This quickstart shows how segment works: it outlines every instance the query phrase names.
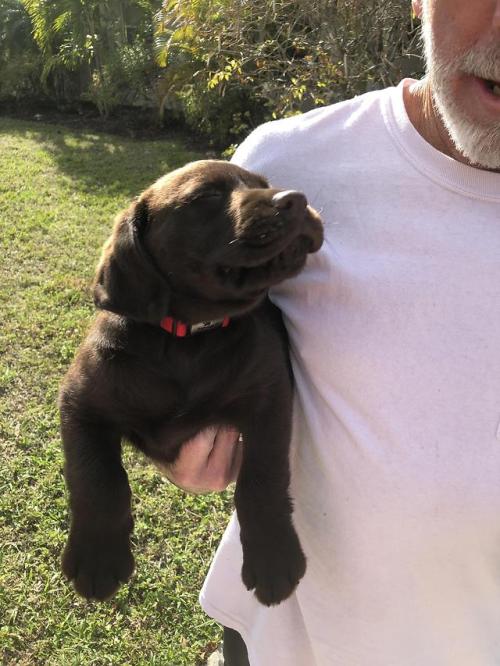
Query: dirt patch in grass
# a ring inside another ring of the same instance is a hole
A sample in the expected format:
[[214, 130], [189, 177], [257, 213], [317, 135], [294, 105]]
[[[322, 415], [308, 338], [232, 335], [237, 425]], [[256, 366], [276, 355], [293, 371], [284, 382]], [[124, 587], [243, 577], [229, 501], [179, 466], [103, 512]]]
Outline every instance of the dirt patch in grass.
[[48, 124], [71, 130], [83, 130], [114, 135], [139, 140], [177, 140], [188, 150], [196, 150], [215, 158], [220, 154], [211, 146], [209, 140], [188, 130], [180, 119], [173, 117], [161, 123], [155, 109], [142, 109], [134, 107], [121, 107], [108, 117], [100, 116], [94, 106], [90, 104], [80, 103], [63, 108], [59, 108], [48, 102], [31, 103], [26, 105], [18, 105], [3, 102], [0, 111], [0, 117]]

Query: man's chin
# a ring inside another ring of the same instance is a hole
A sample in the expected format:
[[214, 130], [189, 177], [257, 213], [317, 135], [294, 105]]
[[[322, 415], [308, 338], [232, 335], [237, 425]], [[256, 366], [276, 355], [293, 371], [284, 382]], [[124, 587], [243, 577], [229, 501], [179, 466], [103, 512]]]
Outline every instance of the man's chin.
[[459, 127], [455, 123], [452, 128], [448, 128], [451, 137], [458, 151], [475, 167], [492, 170], [500, 170], [500, 137], [497, 129], [497, 139], [492, 146], [491, 131], [475, 127], [465, 120]]
[[[470, 116], [478, 115], [473, 121], [466, 115], [466, 111], [453, 100], [451, 92], [447, 93], [440, 85], [434, 87], [434, 97], [439, 114], [457, 150], [474, 166], [485, 169], [500, 170], [500, 118], [491, 120], [490, 114], [481, 114], [482, 109], [471, 109]], [[475, 104], [481, 104], [481, 99], [474, 101]]]

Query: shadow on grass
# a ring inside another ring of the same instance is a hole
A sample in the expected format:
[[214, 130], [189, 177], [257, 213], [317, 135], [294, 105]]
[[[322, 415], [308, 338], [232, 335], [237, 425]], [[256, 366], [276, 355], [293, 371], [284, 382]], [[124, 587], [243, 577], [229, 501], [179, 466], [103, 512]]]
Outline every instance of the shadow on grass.
[[17, 120], [6, 117], [0, 117], [0, 135], [5, 134], [37, 141], [40, 145], [53, 159], [58, 170], [74, 182], [75, 189], [94, 194], [103, 194], [133, 197], [162, 175], [190, 161], [207, 157], [203, 153], [185, 147], [185, 139], [131, 139], [109, 134], [102, 134], [84, 129], [79, 130], [33, 121]]

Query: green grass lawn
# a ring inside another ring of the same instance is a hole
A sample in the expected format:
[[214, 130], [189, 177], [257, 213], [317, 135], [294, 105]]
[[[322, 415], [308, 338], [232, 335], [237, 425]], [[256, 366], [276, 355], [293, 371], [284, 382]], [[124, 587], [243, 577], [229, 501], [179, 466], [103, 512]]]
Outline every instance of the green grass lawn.
[[111, 601], [102, 604], [87, 602], [77, 597], [60, 573], [59, 561], [68, 525], [56, 402], [58, 385], [94, 313], [89, 287], [100, 251], [116, 213], [156, 177], [192, 159], [204, 157], [184, 149], [181, 141], [132, 141], [109, 135], [70, 131], [58, 126], [0, 118], [0, 617], [0, 663], [20, 665], [161, 665], [174, 666], [202, 664], [221, 637], [217, 626], [200, 611], [197, 601], [198, 591], [233, 504], [230, 493], [198, 497], [188, 496], [167, 483], [137, 454], [127, 451], [125, 457], [134, 496], [136, 574]]

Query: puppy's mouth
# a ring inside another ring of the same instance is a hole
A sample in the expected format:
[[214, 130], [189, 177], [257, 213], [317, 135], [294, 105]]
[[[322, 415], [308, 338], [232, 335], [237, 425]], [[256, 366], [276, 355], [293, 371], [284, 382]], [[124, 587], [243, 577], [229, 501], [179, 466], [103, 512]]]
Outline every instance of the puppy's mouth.
[[[290, 242], [282, 249], [269, 258], [266, 251], [264, 261], [262, 256], [254, 256], [249, 263], [244, 262], [240, 265], [229, 265], [221, 264], [216, 266], [216, 275], [221, 284], [226, 287], [233, 287], [237, 289], [264, 289], [274, 285], [285, 279], [295, 276], [304, 267], [307, 255], [317, 249], [314, 239], [305, 235], [299, 235]], [[259, 238], [260, 242], [253, 243], [256, 248], [266, 249], [276, 245], [272, 239]]]

